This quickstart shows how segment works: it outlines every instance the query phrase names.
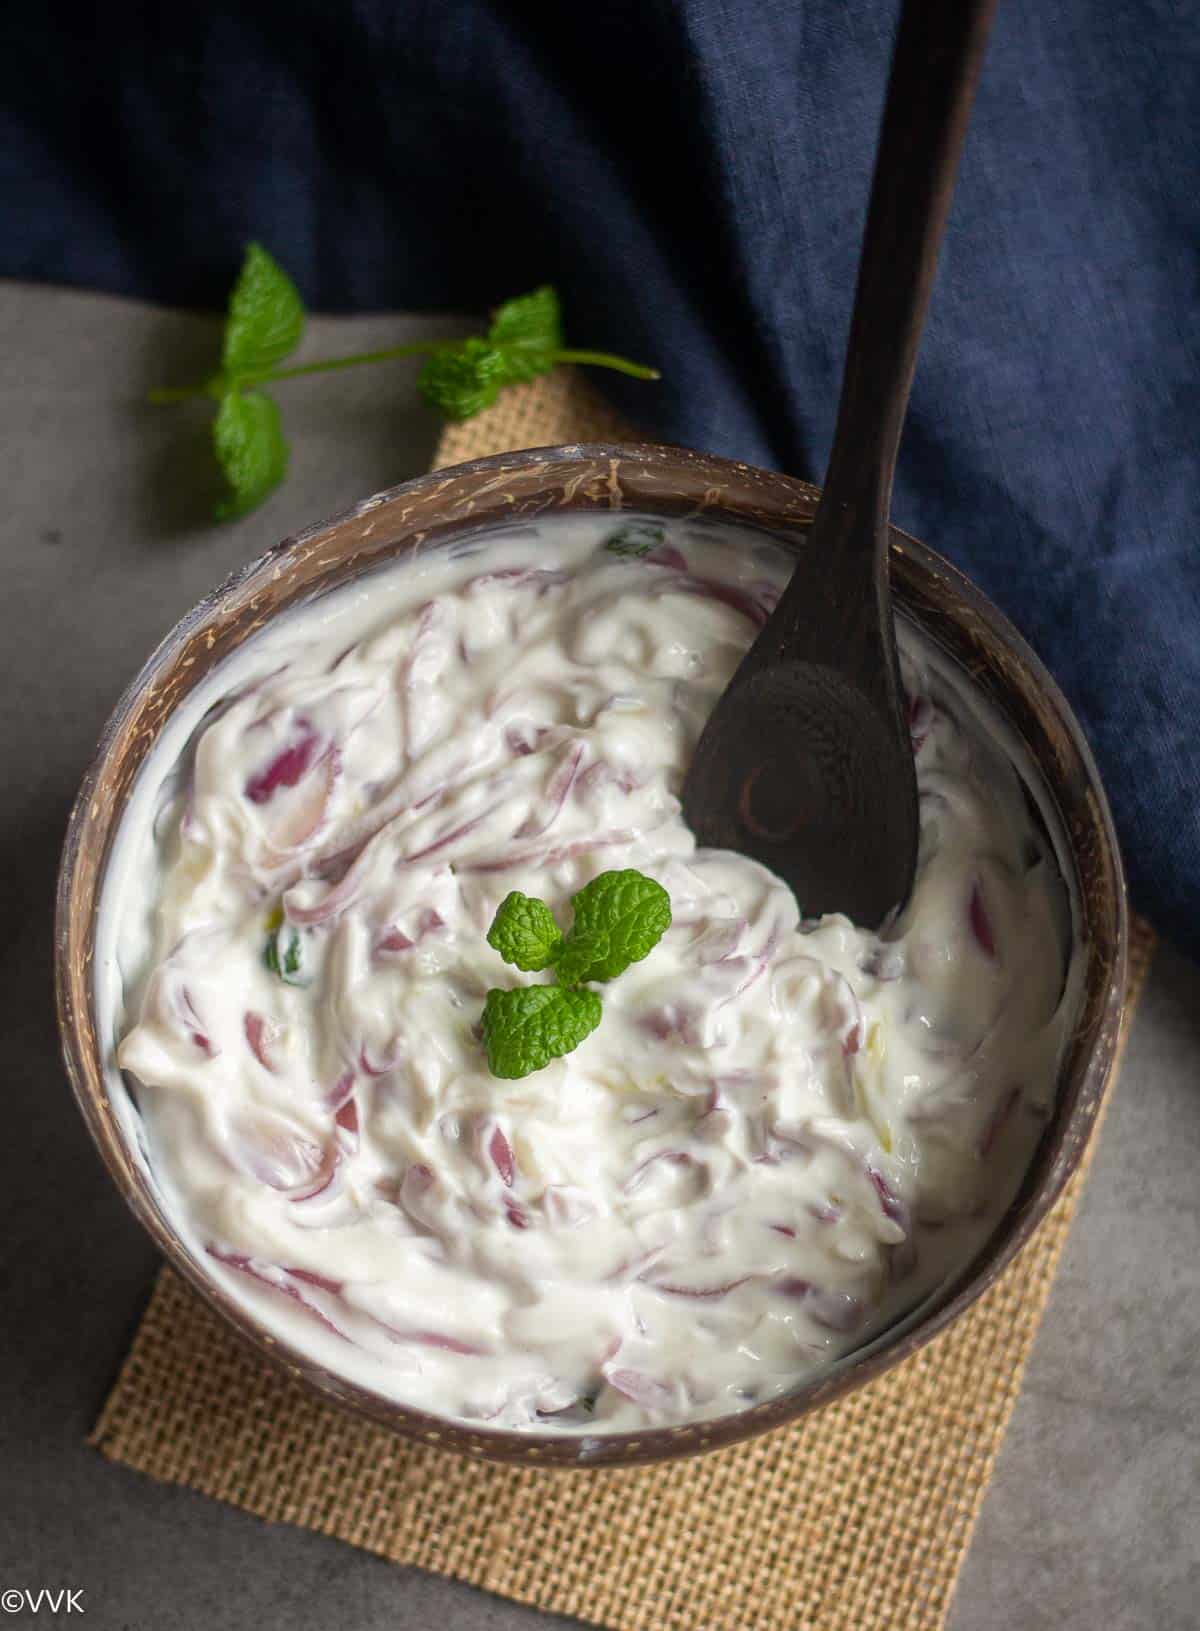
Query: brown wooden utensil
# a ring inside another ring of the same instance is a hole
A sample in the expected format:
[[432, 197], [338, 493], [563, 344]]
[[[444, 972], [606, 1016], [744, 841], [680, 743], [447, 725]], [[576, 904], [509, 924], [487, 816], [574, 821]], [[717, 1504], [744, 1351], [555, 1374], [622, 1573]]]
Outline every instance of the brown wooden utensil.
[[835, 435], [825, 485], [807, 548], [773, 614], [733, 676], [701, 736], [682, 794], [685, 816], [701, 844], [739, 851], [765, 863], [791, 886], [806, 917], [839, 910], [861, 924], [877, 925], [907, 900], [914, 879], [918, 834], [917, 793], [905, 698], [900, 684], [888, 574], [888, 518], [895, 461], [945, 219], [995, 0], [905, 0], [897, 35], [864, 237]]

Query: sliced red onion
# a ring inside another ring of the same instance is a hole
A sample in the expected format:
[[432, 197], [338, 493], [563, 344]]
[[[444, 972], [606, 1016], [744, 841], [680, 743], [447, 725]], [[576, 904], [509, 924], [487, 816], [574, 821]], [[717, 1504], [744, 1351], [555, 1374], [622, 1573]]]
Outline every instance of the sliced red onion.
[[604, 1278], [607, 1283], [623, 1284], [641, 1278], [643, 1271], [660, 1258], [665, 1250], [665, 1246], [656, 1246], [622, 1261]]
[[545, 790], [545, 805], [538, 815], [530, 814], [513, 835], [518, 839], [543, 836], [554, 824], [560, 815], [587, 751], [586, 745], [582, 740], [568, 745], [559, 765], [550, 777]]
[[649, 1108], [644, 1108], [636, 1106], [629, 1106], [623, 1113], [622, 1119], [629, 1125], [636, 1125], [655, 1117], [660, 1113], [659, 1108], [655, 1107]]
[[908, 726], [914, 755], [919, 753], [932, 728], [934, 716], [934, 709], [929, 697], [922, 695], [915, 695], [909, 698], [908, 707]]
[[[309, 1298], [297, 1281], [301, 1276], [295, 1272], [259, 1262], [245, 1254], [234, 1252], [211, 1244], [206, 1247], [208, 1254], [228, 1267], [279, 1293], [300, 1306], [323, 1327], [336, 1336], [349, 1343], [352, 1339], [329, 1318], [316, 1303]], [[317, 1285], [320, 1277], [304, 1275], [305, 1283]]]
[[674, 1001], [661, 1004], [640, 1014], [636, 1022], [639, 1028], [657, 1040], [665, 1042], [677, 1039], [691, 1047], [703, 1047], [703, 1013], [695, 1005], [681, 1001]]
[[320, 1168], [309, 1185], [289, 1195], [289, 1201], [295, 1204], [304, 1203], [328, 1194], [339, 1177], [342, 1154], [340, 1149], [335, 1145], [327, 1150]]
[[271, 1053], [272, 1046], [279, 1038], [282, 1030], [274, 1021], [259, 1013], [247, 1010], [244, 1015], [243, 1028], [247, 1043], [255, 1058], [270, 1074], [277, 1074], [279, 1068]]
[[513, 590], [531, 588], [540, 596], [552, 589], [561, 587], [570, 581], [572, 574], [565, 569], [507, 568], [483, 573], [464, 584], [462, 593], [473, 596], [498, 588]]
[[617, 1392], [647, 1410], [670, 1411], [676, 1407], [676, 1393], [671, 1387], [644, 1372], [630, 1368], [605, 1365], [602, 1370], [606, 1380]]
[[847, 1334], [857, 1329], [865, 1317], [866, 1309], [862, 1299], [850, 1293], [838, 1291], [814, 1289], [806, 1305], [806, 1311], [816, 1324], [839, 1334]]
[[294, 1279], [334, 1295], [340, 1295], [344, 1288], [344, 1282], [334, 1280], [318, 1273], [293, 1266], [289, 1266], [280, 1270]]
[[547, 1219], [553, 1227], [574, 1228], [596, 1216], [596, 1208], [586, 1191], [576, 1186], [568, 1185], [548, 1185], [544, 1192], [542, 1205]]
[[252, 803], [260, 805], [269, 801], [279, 789], [295, 787], [316, 761], [322, 739], [307, 721], [298, 721], [299, 735], [273, 757], [266, 767], [248, 780], [244, 790], [245, 797]]
[[739, 918], [729, 922], [719, 922], [711, 924], [696, 941], [694, 948], [697, 962], [703, 967], [728, 961], [737, 953], [748, 928], [747, 919]]
[[259, 1182], [281, 1192], [295, 1191], [309, 1186], [326, 1172], [329, 1151], [279, 1118], [261, 1115], [240, 1117], [232, 1126], [234, 1157], [238, 1164]]
[[[456, 870], [460, 874], [490, 874], [528, 867], [550, 867], [581, 855], [591, 855], [595, 850], [611, 847], [628, 847], [640, 835], [629, 830], [621, 830], [562, 844], [541, 845], [529, 848], [514, 848], [498, 856], [457, 862]], [[641, 830], [643, 834], [652, 829], [648, 827]]]
[[996, 959], [996, 942], [992, 922], [985, 903], [980, 882], [976, 880], [973, 884], [968, 905], [968, 921], [971, 932], [978, 945], [989, 958]]
[[164, 1018], [180, 1031], [189, 1043], [208, 1059], [217, 1058], [221, 1051], [212, 1040], [207, 1026], [198, 1011], [190, 990], [181, 980], [179, 970], [168, 961], [156, 972], [154, 979], [157, 996], [157, 1005]]
[[344, 1102], [335, 1114], [335, 1125], [344, 1136], [343, 1143], [350, 1153], [354, 1153], [358, 1147], [360, 1135], [360, 1122], [357, 1101], [352, 1097]]
[[695, 1164], [693, 1157], [685, 1151], [675, 1150], [666, 1150], [657, 1152], [649, 1156], [636, 1167], [623, 1187], [626, 1194], [633, 1193], [645, 1181], [650, 1169], [660, 1162], [675, 1167], [689, 1167]]
[[819, 1288], [803, 1278], [791, 1276], [778, 1276], [769, 1282], [771, 1290], [780, 1295], [801, 1301], [805, 1312], [815, 1323], [831, 1331], [842, 1334], [852, 1332], [861, 1322], [866, 1312], [862, 1299], [850, 1293]]
[[360, 1048], [358, 1059], [358, 1067], [365, 1076], [374, 1079], [389, 1075], [397, 1069], [405, 1057], [407, 1051], [401, 1038], [393, 1038], [390, 1048], [380, 1059], [371, 1059], [366, 1042]]
[[369, 848], [364, 847], [338, 882], [327, 888], [323, 896], [312, 905], [305, 905], [298, 899], [294, 888], [284, 893], [283, 904], [288, 921], [298, 926], [313, 926], [329, 922], [352, 904], [362, 886], [372, 857]]
[[486, 821], [492, 812], [488, 810], [469, 818], [448, 832], [444, 832], [420, 849], [402, 857], [401, 864], [412, 865], [447, 847], [476, 829]]
[[283, 857], [302, 851], [325, 825], [334, 791], [342, 773], [342, 755], [336, 747], [330, 747], [322, 757], [316, 771], [306, 782], [306, 790], [301, 802], [289, 801], [285, 815], [271, 831], [269, 840], [273, 850]]
[[525, 757], [533, 754], [539, 750], [549, 733], [548, 727], [538, 725], [530, 720], [514, 720], [505, 726], [504, 741], [509, 750], [515, 757]]
[[889, 1268], [893, 1279], [901, 1279], [915, 1266], [916, 1256], [911, 1209], [897, 1193], [883, 1173], [868, 1160], [866, 1167], [867, 1174], [879, 1198], [884, 1215], [904, 1232], [904, 1238], [889, 1248]]
[[487, 1152], [491, 1162], [505, 1186], [512, 1188], [515, 1174], [515, 1160], [512, 1148], [502, 1128], [496, 1124], [487, 1139]]
[[883, 1173], [869, 1162], [865, 1169], [878, 1196], [885, 1216], [903, 1228], [908, 1222], [908, 1210]]
[[687, 559], [677, 547], [662, 543], [641, 557], [644, 564], [658, 566], [671, 570], [685, 572], [689, 569]]
[[469, 1342], [445, 1332], [427, 1329], [398, 1326], [367, 1314], [367, 1317], [393, 1341], [399, 1343], [411, 1343], [432, 1348], [466, 1357], [486, 1357], [490, 1351], [484, 1346]]
[[756, 1276], [747, 1274], [737, 1278], [713, 1285], [681, 1283], [675, 1281], [647, 1280], [645, 1276], [638, 1277], [651, 1289], [672, 1297], [707, 1300], [720, 1300]]
[[417, 918], [414, 934], [410, 936], [395, 926], [388, 929], [375, 944], [375, 954], [384, 957], [396, 956], [413, 949], [425, 938], [446, 927], [445, 919], [434, 908], [423, 908]]
[[345, 1070], [325, 1096], [325, 1103], [328, 1109], [335, 1112], [341, 1108], [350, 1097], [353, 1092], [355, 1081], [355, 1074], [353, 1070]]

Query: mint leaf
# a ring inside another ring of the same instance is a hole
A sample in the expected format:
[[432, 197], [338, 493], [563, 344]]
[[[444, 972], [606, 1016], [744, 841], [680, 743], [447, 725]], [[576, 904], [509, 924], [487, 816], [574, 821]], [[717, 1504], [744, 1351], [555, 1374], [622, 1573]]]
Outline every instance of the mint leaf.
[[644, 557], [664, 542], [665, 529], [662, 525], [644, 520], [633, 520], [621, 526], [604, 541], [603, 549], [621, 556]]
[[455, 420], [470, 418], [495, 402], [500, 390], [511, 378], [505, 353], [484, 339], [472, 338], [436, 352], [423, 367], [417, 381], [418, 388], [429, 403], [446, 417]]
[[242, 376], [267, 371], [294, 350], [302, 335], [305, 319], [304, 305], [292, 280], [259, 244], [251, 242], [247, 247], [240, 273], [230, 298], [223, 345], [222, 364], [226, 376]]
[[290, 449], [281, 431], [279, 411], [273, 400], [259, 392], [240, 393], [235, 389], [225, 392], [213, 425], [213, 445], [229, 487], [229, 496], [216, 510], [218, 520], [234, 520], [259, 505], [282, 480], [287, 470]]
[[488, 992], [481, 1025], [491, 1074], [503, 1079], [516, 1079], [528, 1075], [577, 1047], [599, 1024], [603, 1010], [599, 996], [588, 990], [569, 990], [553, 985], [532, 985], [509, 990], [492, 989]]
[[487, 936], [488, 942], [505, 961], [524, 971], [540, 971], [553, 963], [563, 943], [563, 938], [549, 909], [543, 902], [514, 890], [500, 903]]
[[551, 369], [563, 344], [561, 309], [556, 291], [551, 286], [543, 286], [528, 294], [508, 300], [497, 309], [487, 336], [488, 342], [503, 352], [507, 370], [506, 384], [525, 382]]
[[647, 956], [671, 924], [671, 907], [666, 889], [634, 869], [604, 872], [573, 897], [574, 926], [557, 961], [556, 976], [565, 986], [590, 981], [606, 981], [615, 978], [631, 964]]

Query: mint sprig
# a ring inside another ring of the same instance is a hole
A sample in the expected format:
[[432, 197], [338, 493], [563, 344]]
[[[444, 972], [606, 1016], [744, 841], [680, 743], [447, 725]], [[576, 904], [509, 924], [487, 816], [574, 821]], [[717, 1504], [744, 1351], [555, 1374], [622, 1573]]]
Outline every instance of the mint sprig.
[[546, 903], [513, 890], [498, 908], [487, 936], [489, 944], [508, 962], [527, 972], [553, 967], [558, 983], [488, 991], [481, 1027], [490, 1071], [500, 1078], [513, 1079], [528, 1075], [573, 1049], [598, 1026], [602, 1015], [601, 997], [585, 988], [586, 982], [607, 982], [650, 953], [672, 923], [668, 891], [633, 868], [602, 873], [573, 897], [574, 922], [570, 933], [563, 937]]
[[219, 371], [196, 385], [154, 389], [150, 401], [167, 404], [207, 395], [219, 403], [213, 430], [213, 449], [229, 489], [217, 512], [217, 519], [234, 519], [257, 507], [284, 480], [290, 456], [275, 402], [255, 387], [316, 373], [422, 355], [429, 357], [418, 378], [418, 388], [432, 407], [451, 420], [466, 420], [493, 404], [503, 388], [526, 382], [562, 363], [608, 368], [639, 379], [658, 380], [659, 372], [610, 353], [566, 348], [557, 293], [548, 285], [505, 302], [496, 311], [486, 335], [448, 342], [417, 342], [284, 368], [277, 366], [293, 352], [304, 334], [306, 311], [294, 283], [261, 245], [250, 243], [229, 301]]

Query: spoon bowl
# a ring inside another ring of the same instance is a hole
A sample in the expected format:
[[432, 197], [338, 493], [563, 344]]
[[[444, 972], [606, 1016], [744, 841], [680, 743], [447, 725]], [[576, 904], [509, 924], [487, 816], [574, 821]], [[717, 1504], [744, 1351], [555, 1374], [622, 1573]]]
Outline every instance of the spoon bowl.
[[[878, 924], [889, 908], [907, 899], [915, 866], [918, 831], [916, 784], [907, 729], [902, 736], [878, 701], [836, 668], [796, 658], [750, 673], [724, 694], [692, 761], [684, 797], [689, 819], [702, 846], [741, 851], [786, 878], [805, 917], [839, 910], [858, 923]], [[880, 798], [871, 791], [880, 787], [897, 790]]]

